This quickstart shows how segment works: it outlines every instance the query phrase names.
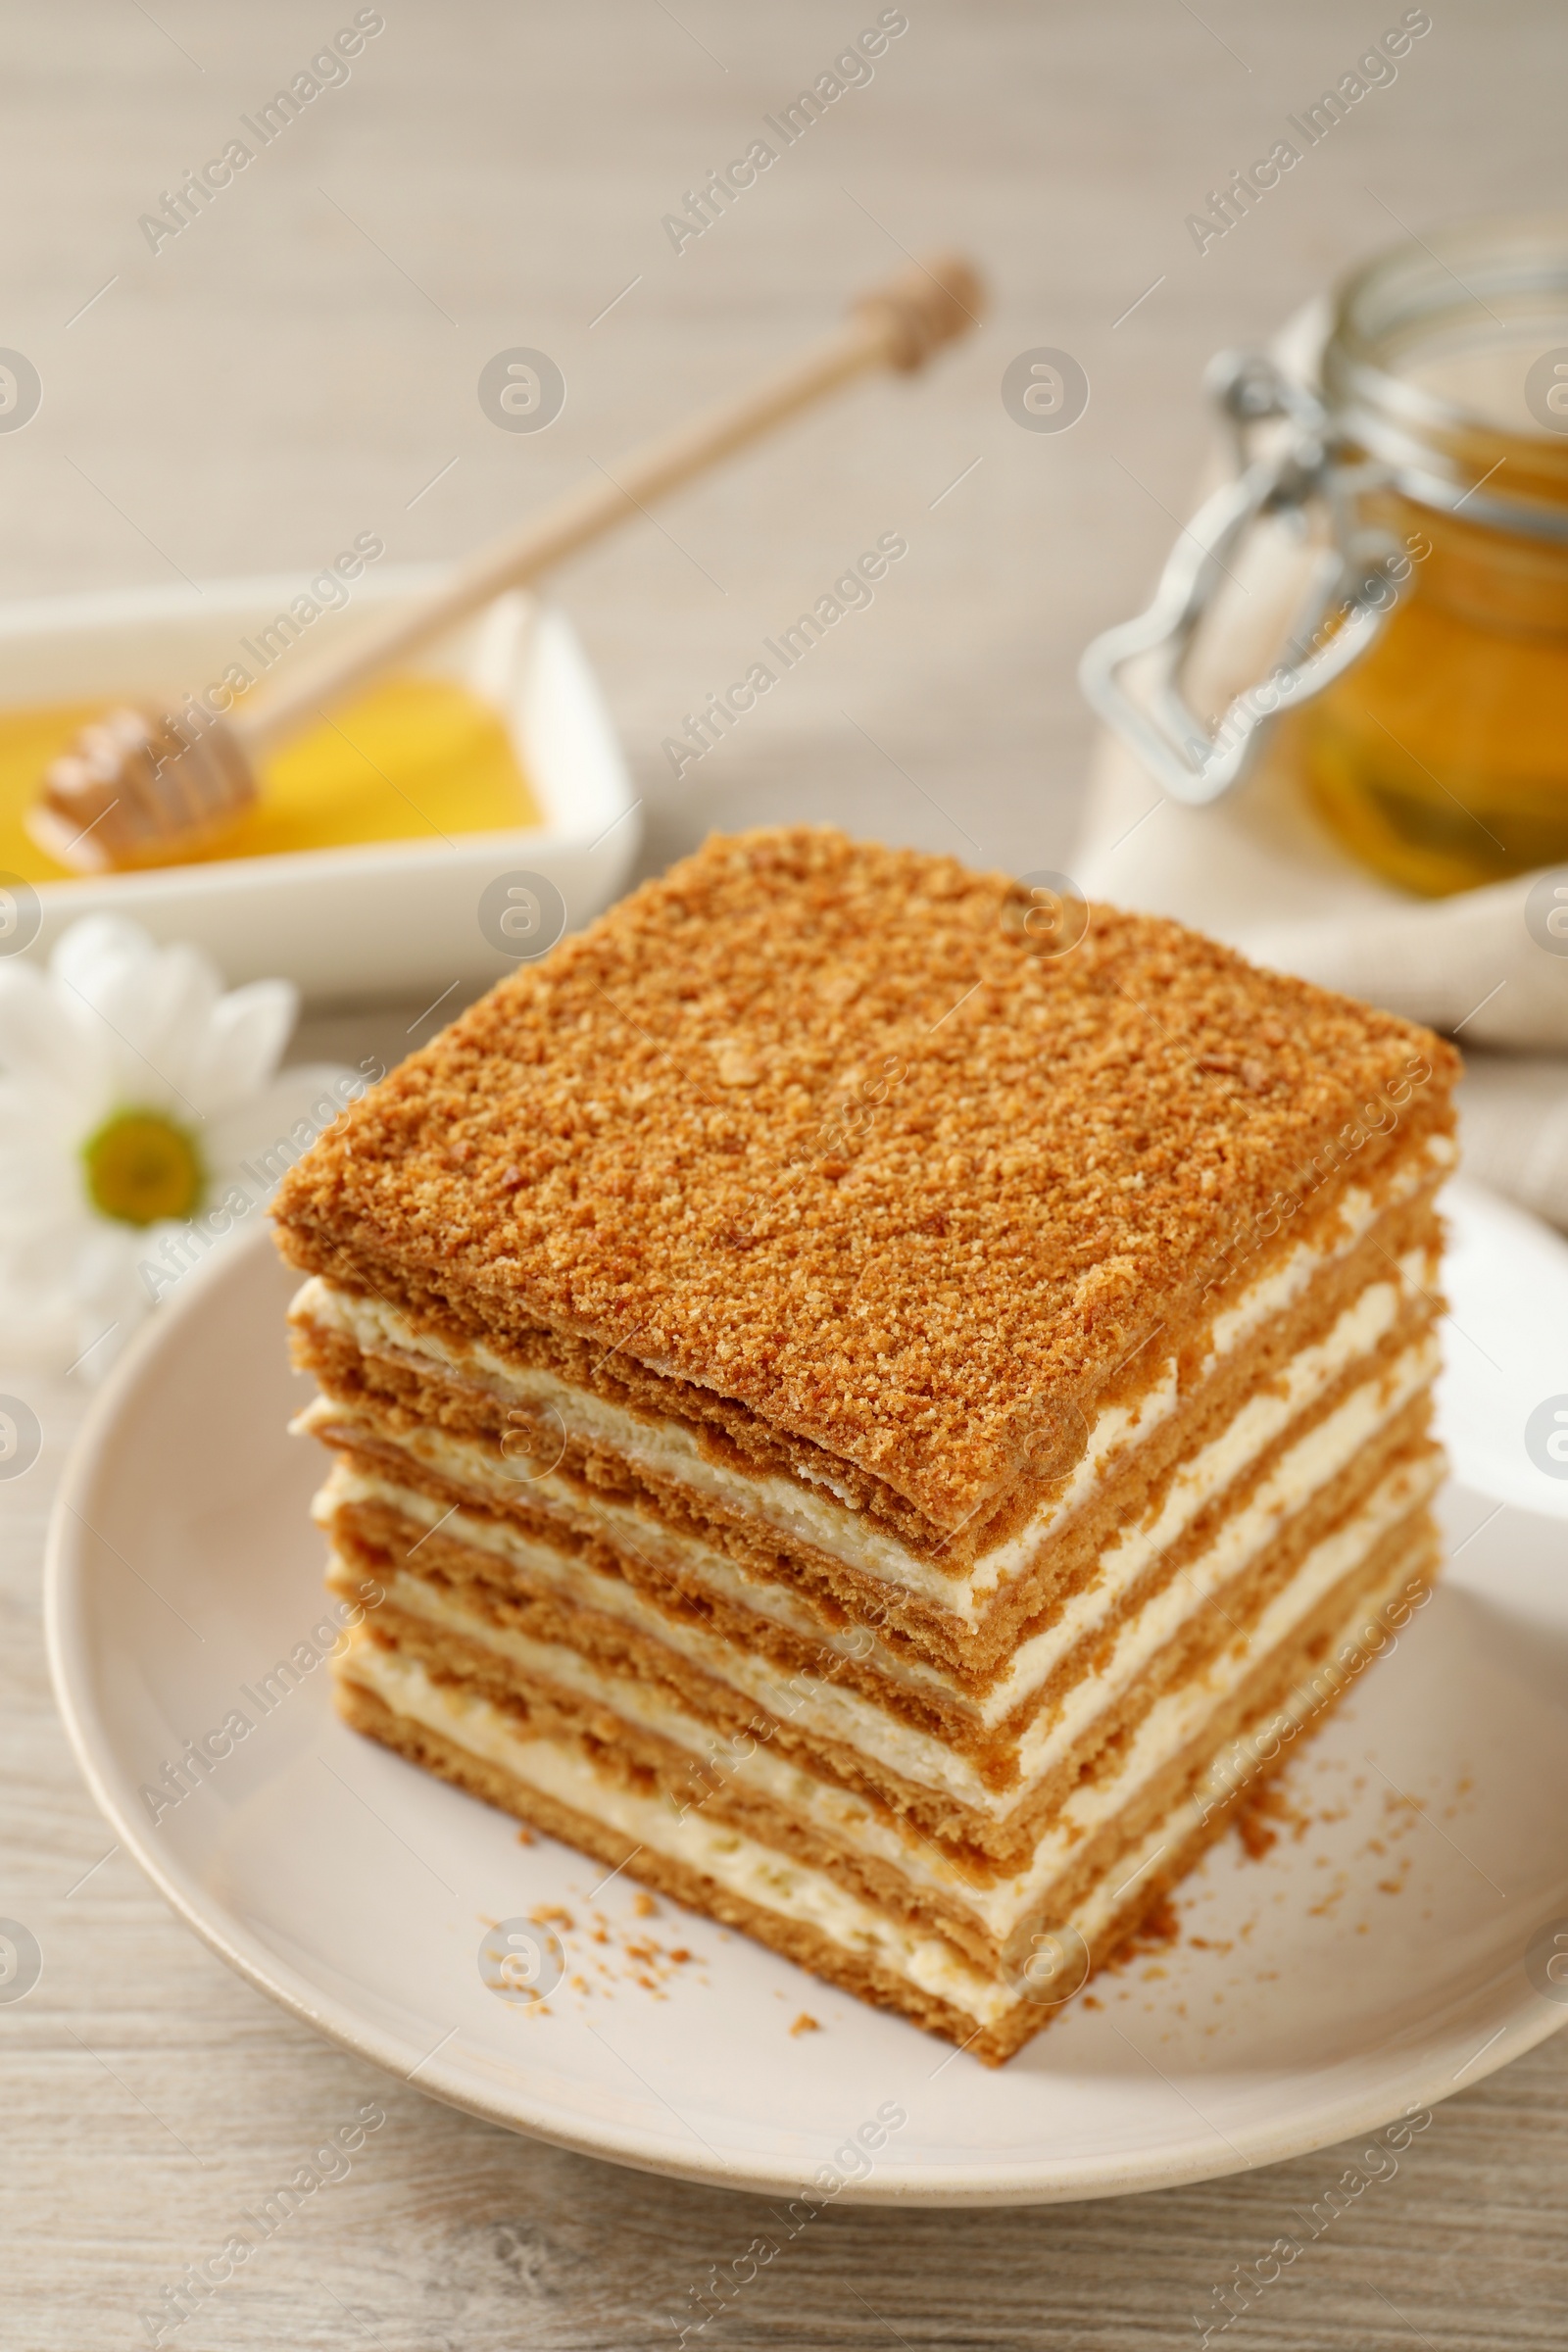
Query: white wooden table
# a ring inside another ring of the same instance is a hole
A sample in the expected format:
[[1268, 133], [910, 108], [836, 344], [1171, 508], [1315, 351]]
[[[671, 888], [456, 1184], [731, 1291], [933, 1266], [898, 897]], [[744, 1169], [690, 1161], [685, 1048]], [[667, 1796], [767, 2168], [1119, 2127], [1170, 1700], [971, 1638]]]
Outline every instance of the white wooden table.
[[[1568, 22], [1544, 5], [1446, 0], [1401, 66], [1235, 230], [1200, 257], [1184, 218], [1353, 63], [1385, 19], [1346, 0], [1303, 11], [1253, 0], [1150, 0], [1081, 11], [908, 0], [908, 29], [728, 214], [676, 254], [661, 220], [880, 13], [809, 0], [767, 12], [727, 0], [601, 0], [594, 8], [387, 0], [385, 30], [177, 236], [151, 252], [137, 220], [298, 73], [354, 9], [193, 0], [86, 0], [13, 16], [0, 185], [7, 233], [0, 336], [40, 369], [44, 406], [24, 432], [0, 436], [0, 595], [270, 568], [307, 575], [359, 529], [381, 531], [394, 558], [447, 554], [790, 346], [911, 248], [959, 241], [994, 274], [994, 323], [920, 387], [870, 387], [581, 565], [564, 582], [647, 795], [650, 869], [718, 825], [815, 816], [1022, 870], [1067, 863], [1088, 726], [1072, 678], [1087, 634], [1134, 607], [1170, 536], [1205, 435], [1197, 375], [1212, 348], [1262, 333], [1351, 256], [1454, 211], [1543, 205], [1556, 186]], [[111, 1841], [80, 1786], [50, 1701], [40, 1634], [39, 1558], [50, 1491], [83, 1399], [0, 1363], [0, 1385], [35, 1398], [47, 1439], [36, 1469], [0, 1489], [0, 1910], [32, 1926], [46, 1962], [33, 1994], [0, 2010], [0, 2344], [6, 2352], [107, 2352], [145, 2341], [138, 2312], [225, 2235], [238, 2210], [369, 2095], [389, 2116], [369, 2157], [172, 2340], [189, 2352], [365, 2345], [393, 2352], [659, 2345], [691, 2287], [751, 2233], [752, 2204], [561, 2156], [447, 2112], [317, 2040], [243, 1985], [177, 1925]], [[1173, 2346], [1346, 2161], [1330, 2151], [1278, 2170], [1139, 2200], [1004, 2214], [828, 2212], [707, 2336], [731, 2345]], [[1393, 2180], [1364, 2195], [1229, 2334], [1237, 2347], [1560, 2346], [1567, 2337], [1568, 2040], [1445, 2104]], [[906, 533], [909, 558], [724, 746], [675, 783], [660, 742], [881, 531]], [[1020, 432], [998, 398], [1004, 363], [1040, 344], [1073, 352], [1092, 381], [1090, 410], [1069, 434]], [[498, 432], [474, 396], [483, 362], [516, 344], [548, 350], [567, 378], [565, 412], [545, 434]], [[313, 1017], [303, 1052], [403, 1051], [417, 1004]]]

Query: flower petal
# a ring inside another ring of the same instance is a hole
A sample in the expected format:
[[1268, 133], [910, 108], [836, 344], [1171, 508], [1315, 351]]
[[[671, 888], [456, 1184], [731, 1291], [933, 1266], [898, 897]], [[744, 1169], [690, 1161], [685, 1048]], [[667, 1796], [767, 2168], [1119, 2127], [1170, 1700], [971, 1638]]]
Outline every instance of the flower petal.
[[204, 1047], [210, 1019], [221, 993], [221, 977], [204, 953], [183, 943], [160, 949], [139, 926], [111, 916], [92, 916], [69, 928], [51, 957], [51, 977], [96, 1021], [118, 1100], [125, 1105], [160, 1107], [189, 1119], [203, 1116], [186, 1081]]
[[0, 1068], [17, 1087], [45, 1096], [76, 1096], [85, 1103], [84, 1126], [90, 1125], [103, 1102], [108, 1082], [108, 1060], [101, 1029], [83, 1010], [65, 998], [35, 966], [16, 960], [0, 964]]
[[80, 918], [64, 932], [50, 956], [50, 975], [64, 982], [74, 993], [93, 1004], [114, 986], [121, 970], [143, 959], [152, 950], [151, 938], [138, 924], [104, 913]]
[[291, 1035], [298, 1012], [299, 991], [287, 980], [273, 979], [251, 983], [222, 997], [212, 1010], [201, 1046], [188, 1067], [186, 1086], [207, 1118], [214, 1119], [239, 1103], [270, 1078]]
[[99, 1379], [152, 1303], [135, 1268], [144, 1239], [135, 1229], [81, 1217], [26, 1244], [0, 1249], [0, 1327], [4, 1327], [8, 1354], [60, 1373], [80, 1363], [80, 1376], [89, 1381]]

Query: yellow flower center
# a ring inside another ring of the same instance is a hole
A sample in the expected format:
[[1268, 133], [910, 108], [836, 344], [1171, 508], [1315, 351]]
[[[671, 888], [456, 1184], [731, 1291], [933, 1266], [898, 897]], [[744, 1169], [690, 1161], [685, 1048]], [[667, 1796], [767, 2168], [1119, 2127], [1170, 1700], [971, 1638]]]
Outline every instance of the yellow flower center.
[[199, 1206], [204, 1188], [204, 1174], [193, 1139], [161, 1112], [131, 1109], [116, 1113], [81, 1147], [86, 1186], [93, 1206], [106, 1217], [140, 1227], [165, 1219], [186, 1218]]

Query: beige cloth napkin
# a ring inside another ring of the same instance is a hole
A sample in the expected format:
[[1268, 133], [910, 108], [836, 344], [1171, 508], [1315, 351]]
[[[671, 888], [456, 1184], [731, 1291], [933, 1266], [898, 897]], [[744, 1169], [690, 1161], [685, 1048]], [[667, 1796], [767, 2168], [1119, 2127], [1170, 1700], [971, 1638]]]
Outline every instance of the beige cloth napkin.
[[1255, 960], [1357, 997], [1454, 1036], [1466, 1055], [1467, 1075], [1460, 1094], [1466, 1172], [1568, 1229], [1568, 955], [1541, 943], [1540, 892], [1534, 929], [1527, 923], [1527, 902], [1540, 877], [1528, 876], [1437, 902], [1415, 901], [1380, 883], [1348, 858], [1311, 815], [1282, 759], [1265, 754], [1252, 779], [1208, 809], [1188, 808], [1166, 799], [1132, 753], [1107, 734], [1099, 743], [1072, 877], [1087, 895], [1179, 918], [1238, 948]]

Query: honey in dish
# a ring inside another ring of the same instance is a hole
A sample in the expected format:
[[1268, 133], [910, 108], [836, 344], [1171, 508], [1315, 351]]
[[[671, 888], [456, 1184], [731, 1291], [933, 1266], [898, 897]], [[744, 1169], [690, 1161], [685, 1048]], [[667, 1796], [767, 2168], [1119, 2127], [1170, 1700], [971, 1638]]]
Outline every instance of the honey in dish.
[[[453, 680], [407, 676], [386, 681], [279, 752], [262, 767], [259, 800], [209, 858], [240, 858], [537, 826], [540, 810], [498, 711]], [[107, 705], [98, 702], [0, 710], [0, 868], [33, 881], [64, 879], [67, 871], [33, 844], [22, 822], [47, 765]]]

